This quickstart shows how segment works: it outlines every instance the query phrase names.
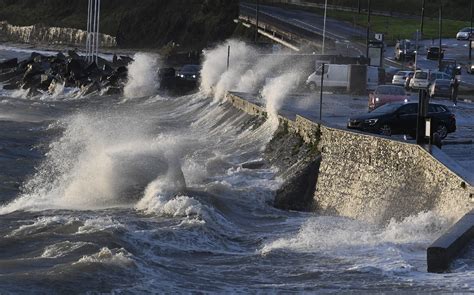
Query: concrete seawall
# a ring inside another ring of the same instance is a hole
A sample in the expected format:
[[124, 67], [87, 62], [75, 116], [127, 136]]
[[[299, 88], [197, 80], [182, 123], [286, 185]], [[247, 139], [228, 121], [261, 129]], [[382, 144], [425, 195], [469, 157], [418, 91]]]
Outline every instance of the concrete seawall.
[[[322, 157], [317, 184], [314, 196], [317, 211], [327, 214], [334, 214], [382, 224], [393, 218], [399, 220], [423, 211], [433, 211], [455, 221], [474, 208], [474, 190], [471, 179], [466, 179], [450, 169], [429, 151], [418, 145], [396, 141], [386, 138], [333, 128], [306, 119], [298, 115], [294, 121], [279, 115], [280, 123], [288, 124], [288, 130], [301, 136], [306, 143], [317, 144]], [[267, 116], [264, 108], [241, 98], [237, 95], [229, 93], [226, 98], [236, 107], [252, 115]]]

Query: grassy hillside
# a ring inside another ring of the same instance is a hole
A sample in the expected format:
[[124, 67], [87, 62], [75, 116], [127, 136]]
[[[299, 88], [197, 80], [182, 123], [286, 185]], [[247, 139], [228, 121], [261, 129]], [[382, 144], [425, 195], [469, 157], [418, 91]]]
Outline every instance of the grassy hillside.
[[[196, 49], [204, 47], [211, 43], [224, 39], [231, 35], [235, 28], [233, 21], [238, 15], [238, 0], [102, 0], [101, 27], [101, 32], [116, 36], [118, 45], [122, 47], [144, 48], [149, 47], [161, 47], [173, 41], [183, 47]], [[43, 24], [49, 26], [71, 27], [82, 29], [86, 29], [87, 11], [87, 0], [0, 0], [0, 20], [5, 20], [14, 25], [22, 25]]]
[[[437, 17], [440, 3], [442, 3], [444, 11], [444, 16], [448, 19], [465, 21], [470, 20], [470, 10], [471, 0], [425, 0], [425, 16], [430, 17]], [[371, 0], [371, 8], [376, 10], [401, 13], [415, 16], [421, 14], [422, 0], [393, 0], [387, 1]], [[328, 4], [358, 8], [359, 2], [362, 9], [366, 9], [368, 5], [368, 0], [328, 0]], [[303, 0], [309, 2], [324, 4], [326, 0]]]

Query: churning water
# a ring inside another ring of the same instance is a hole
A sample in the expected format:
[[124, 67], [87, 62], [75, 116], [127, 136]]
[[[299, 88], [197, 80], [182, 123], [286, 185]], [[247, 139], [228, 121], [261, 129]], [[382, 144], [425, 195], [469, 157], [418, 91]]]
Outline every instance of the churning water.
[[[126, 98], [95, 95], [80, 97], [74, 89], [65, 89], [55, 95], [28, 98], [22, 93], [2, 92], [0, 105], [0, 293], [100, 293], [251, 292], [337, 292], [474, 291], [471, 255], [457, 261], [453, 274], [426, 274], [425, 248], [449, 226], [450, 222], [429, 212], [384, 225], [368, 224], [341, 217], [282, 211], [272, 207], [273, 194], [282, 182], [276, 175], [276, 168], [244, 169], [242, 163], [261, 160], [264, 147], [270, 140], [275, 129], [270, 121], [257, 126], [252, 119], [223, 102], [223, 91], [233, 88], [256, 91], [260, 88], [270, 110], [277, 111], [285, 90], [281, 83], [296, 79], [293, 73], [284, 73], [265, 84], [264, 77], [272, 66], [271, 60], [252, 62], [252, 55], [244, 44], [233, 42], [234, 56], [243, 58], [234, 69], [227, 71], [220, 57], [227, 45], [205, 52], [202, 90], [191, 95], [171, 98], [153, 94], [156, 87], [150, 79], [131, 79]], [[134, 75], [144, 75], [150, 68], [135, 63]], [[141, 56], [136, 60], [150, 65], [149, 57]]]

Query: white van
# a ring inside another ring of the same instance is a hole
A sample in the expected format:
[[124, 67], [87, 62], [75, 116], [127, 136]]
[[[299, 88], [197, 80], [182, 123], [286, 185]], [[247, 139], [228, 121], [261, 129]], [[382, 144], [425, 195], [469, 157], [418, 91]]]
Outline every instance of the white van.
[[[322, 73], [322, 66], [320, 65], [315, 72], [314, 72], [308, 77], [306, 81], [306, 85], [311, 91], [315, 91], [319, 87], [321, 83], [321, 75], [324, 74], [324, 78], [323, 82], [324, 87], [333, 88], [343, 88], [348, 89], [350, 82], [350, 69], [351, 65], [343, 64], [326, 64], [324, 69], [324, 73]], [[378, 85], [379, 80], [378, 77], [378, 67], [368, 66], [367, 69], [367, 82], [366, 89], [371, 90], [375, 89]]]
[[315, 91], [317, 87], [319, 87], [321, 83], [321, 75], [324, 74], [324, 86], [333, 88], [334, 87], [340, 87], [347, 88], [349, 81], [349, 66], [347, 65], [328, 64], [324, 66], [324, 73], [322, 73], [322, 65], [318, 66], [320, 67], [308, 77], [306, 83], [307, 87], [312, 91]]

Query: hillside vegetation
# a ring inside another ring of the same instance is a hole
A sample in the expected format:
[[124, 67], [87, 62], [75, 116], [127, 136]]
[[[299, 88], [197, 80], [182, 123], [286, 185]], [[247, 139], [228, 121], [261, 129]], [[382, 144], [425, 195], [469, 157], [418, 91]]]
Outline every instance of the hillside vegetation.
[[[470, 20], [470, 14], [471, 0], [425, 0], [425, 16], [437, 18], [440, 4], [443, 4], [443, 12], [444, 18], [455, 20], [461, 20], [465, 21]], [[422, 0], [397, 0], [383, 1], [371, 0], [371, 8], [374, 10], [406, 14], [416, 16], [421, 15]], [[328, 4], [357, 8], [358, 7], [359, 2], [362, 10], [366, 9], [368, 5], [368, 0], [328, 0]], [[324, 4], [326, 0], [303, 0], [306, 2], [310, 2]], [[269, 2], [280, 2], [277, 0], [262, 0]], [[280, 1], [284, 3], [289, 1]]]
[[[119, 47], [142, 48], [158, 48], [170, 43], [176, 43], [183, 47], [194, 49], [203, 48], [214, 42], [224, 39], [231, 35], [235, 28], [234, 19], [238, 17], [238, 0], [102, 0], [101, 19], [101, 32], [117, 37], [117, 43]], [[5, 20], [14, 25], [24, 25], [42, 24], [48, 26], [70, 27], [86, 30], [87, 10], [88, 0], [0, 0], [0, 20]]]

